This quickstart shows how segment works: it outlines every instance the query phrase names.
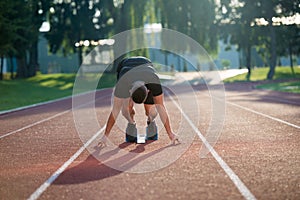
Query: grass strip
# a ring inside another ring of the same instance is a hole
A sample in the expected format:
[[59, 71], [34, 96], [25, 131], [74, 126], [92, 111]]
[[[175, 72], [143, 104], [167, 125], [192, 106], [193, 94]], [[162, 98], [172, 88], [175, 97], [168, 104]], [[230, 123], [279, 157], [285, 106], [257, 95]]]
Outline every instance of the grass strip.
[[[76, 74], [37, 74], [36, 76], [29, 78], [25, 79], [5, 80], [0, 81], [0, 111], [2, 111], [30, 105], [60, 98], [72, 95], [74, 83], [76, 78]], [[98, 74], [99, 75], [90, 74], [80, 77], [85, 79], [85, 83], [89, 84], [89, 83], [93, 82], [101, 76], [97, 89], [102, 88], [112, 87], [115, 83], [115, 74], [104, 74], [106, 75]]]
[[[273, 80], [279, 80], [296, 79], [300, 79], [300, 67], [294, 67], [294, 73], [293, 75], [290, 67], [276, 67], [275, 70], [275, 74], [273, 78]], [[269, 70], [269, 68], [265, 67], [267, 68], [257, 68], [253, 69], [251, 74], [250, 81], [259, 81], [266, 80], [267, 75]], [[246, 82], [248, 81], [246, 77], [247, 73], [245, 73], [227, 79], [224, 81], [225, 83], [238, 82]]]
[[283, 82], [277, 83], [271, 83], [258, 85], [257, 88], [262, 89], [272, 90], [284, 92], [299, 93], [300, 95], [300, 80], [298, 81]]
[[[300, 67], [294, 67], [294, 75], [292, 72], [290, 67], [276, 67], [275, 74], [273, 80], [276, 80], [274, 81], [266, 81], [266, 83], [261, 84], [256, 87], [256, 88], [263, 89], [279, 91], [284, 92], [300, 93]], [[269, 70], [269, 68], [256, 68], [252, 70], [252, 75], [251, 73], [250, 81], [265, 81]], [[247, 82], [246, 75], [247, 74], [241, 74], [224, 80], [225, 83], [242, 82]]]

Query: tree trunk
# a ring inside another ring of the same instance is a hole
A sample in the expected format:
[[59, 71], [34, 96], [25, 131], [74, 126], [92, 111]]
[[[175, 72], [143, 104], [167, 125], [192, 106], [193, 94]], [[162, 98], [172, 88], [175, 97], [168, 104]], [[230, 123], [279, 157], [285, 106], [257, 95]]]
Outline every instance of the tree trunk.
[[13, 56], [11, 56], [9, 57], [10, 63], [10, 71], [11, 75], [10, 73], [10, 78], [12, 81], [15, 77], [14, 76], [14, 69], [13, 60]]
[[270, 31], [271, 45], [271, 54], [270, 63], [270, 67], [267, 77], [268, 80], [272, 80], [275, 73], [276, 61], [276, 56], [277, 58], [276, 51], [276, 36], [274, 28], [272, 24], [272, 22], [271, 20], [269, 27]]
[[252, 73], [251, 68], [251, 46], [249, 43], [246, 50], [246, 66], [248, 70], [248, 72], [246, 76], [247, 81], [249, 81], [251, 76], [251, 71]]
[[[177, 55], [177, 66], [178, 64], [177, 68], [180, 69], [181, 67], [181, 56], [179, 55]], [[173, 67], [173, 72], [174, 70], [174, 65]], [[200, 71], [200, 69], [197, 70]]]
[[34, 41], [29, 51], [29, 58], [28, 73], [28, 77], [31, 77], [36, 75], [36, 71], [37, 71], [39, 66], [38, 61], [38, 41]]
[[[114, 54], [114, 58], [113, 67], [112, 67], [110, 72], [114, 73], [117, 71], [118, 65], [123, 58], [125, 57], [127, 42], [127, 38], [124, 37], [127, 36], [127, 33], [121, 36], [118, 36], [118, 40], [115, 40], [115, 42], [113, 48]], [[120, 9], [120, 13], [116, 16], [115, 20], [117, 24], [116, 28], [116, 33], [118, 34], [122, 32], [127, 30], [128, 26], [128, 22], [125, 16], [126, 16], [125, 12], [128, 12], [129, 8], [128, 9], [129, 3], [128, 1], [124, 1], [124, 3]]]
[[17, 56], [17, 78], [24, 78], [28, 77], [28, 71], [26, 63], [26, 56], [24, 55], [19, 55], [21, 56]]
[[82, 77], [83, 77], [84, 74], [83, 73], [82, 66], [81, 68], [83, 60], [82, 51], [83, 47], [81, 46], [78, 47], [78, 53], [77, 51], [78, 55], [78, 61], [79, 67], [78, 65], [79, 71], [79, 76]]
[[0, 80], [3, 80], [3, 70], [4, 58], [2, 55], [1, 57], [0, 60], [1, 58], [0, 69]]
[[164, 51], [165, 59], [165, 65], [168, 69], [168, 52], [166, 51]]
[[292, 48], [292, 44], [293, 43], [289, 42], [289, 50], [290, 64], [291, 70], [293, 75], [295, 75], [293, 63], [293, 55]]

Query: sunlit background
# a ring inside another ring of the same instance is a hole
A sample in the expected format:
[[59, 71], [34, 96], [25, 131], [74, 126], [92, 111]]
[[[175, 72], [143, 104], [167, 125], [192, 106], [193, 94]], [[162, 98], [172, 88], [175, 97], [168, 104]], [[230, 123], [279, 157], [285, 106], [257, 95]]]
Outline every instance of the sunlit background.
[[[156, 43], [158, 48], [163, 48], [165, 40], [160, 36], [161, 29], [165, 28], [175, 30], [187, 35], [199, 43], [210, 55], [219, 69], [230, 69], [247, 68], [250, 73], [253, 67], [269, 67], [268, 80], [273, 78], [275, 66], [288, 66], [293, 67], [299, 65], [300, 39], [300, 0], [293, 1], [237, 0], [174, 0], [170, 1], [164, 0], [151, 0], [147, 1], [133, 0], [27, 0], [20, 1], [0, 0], [0, 28], [1, 80], [4, 73], [11, 73], [11, 77], [32, 77], [39, 71], [44, 74], [51, 73], [73, 73], [77, 71], [82, 63], [88, 70], [92, 71], [95, 64], [104, 66], [113, 62], [115, 49], [112, 36], [126, 30], [137, 28], [144, 28], [146, 39]], [[156, 62], [171, 66], [180, 71], [188, 71], [192, 66], [183, 60], [179, 62], [176, 55], [161, 51], [142, 50], [134, 53], [146, 56]], [[193, 50], [186, 47], [184, 54], [192, 54]], [[96, 47], [95, 55], [88, 55]], [[199, 70], [216, 70], [214, 69], [204, 69], [199, 66]]]

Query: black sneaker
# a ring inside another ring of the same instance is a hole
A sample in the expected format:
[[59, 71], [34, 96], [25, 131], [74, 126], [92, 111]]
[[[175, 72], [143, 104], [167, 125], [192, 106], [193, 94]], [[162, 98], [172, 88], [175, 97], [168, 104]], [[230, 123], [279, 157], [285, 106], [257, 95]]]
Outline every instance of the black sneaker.
[[146, 129], [147, 136], [147, 140], [156, 140], [158, 139], [157, 128], [155, 121], [149, 122], [148, 120], [147, 123], [148, 125]]
[[128, 123], [126, 130], [126, 142], [137, 142], [137, 131], [136, 124], [134, 124]]

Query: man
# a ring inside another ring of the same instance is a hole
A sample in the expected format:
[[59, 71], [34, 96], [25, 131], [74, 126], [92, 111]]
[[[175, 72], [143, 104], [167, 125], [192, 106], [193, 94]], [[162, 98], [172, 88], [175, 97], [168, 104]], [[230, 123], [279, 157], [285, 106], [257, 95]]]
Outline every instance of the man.
[[168, 135], [172, 143], [174, 144], [179, 141], [177, 137], [173, 132], [170, 125], [169, 118], [164, 105], [162, 86], [154, 68], [150, 60], [144, 57], [131, 57], [122, 60], [118, 66], [117, 73], [117, 83], [115, 87], [114, 93], [113, 106], [106, 125], [105, 135], [100, 143], [106, 145], [106, 136], [107, 138], [121, 110], [123, 115], [127, 120], [128, 122], [126, 130], [126, 142], [136, 142], [137, 134], [136, 124], [134, 118], [135, 112], [134, 107], [134, 103], [140, 104], [144, 104], [145, 113], [147, 117], [147, 140], [157, 140], [157, 128], [155, 122], [155, 117], [159, 114]]

